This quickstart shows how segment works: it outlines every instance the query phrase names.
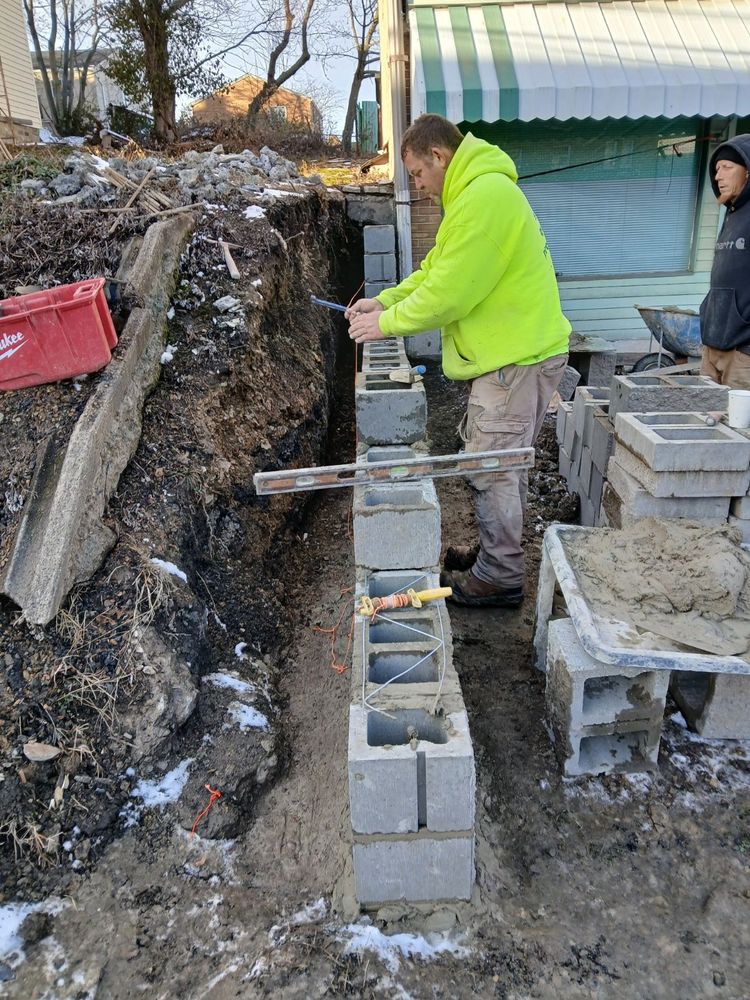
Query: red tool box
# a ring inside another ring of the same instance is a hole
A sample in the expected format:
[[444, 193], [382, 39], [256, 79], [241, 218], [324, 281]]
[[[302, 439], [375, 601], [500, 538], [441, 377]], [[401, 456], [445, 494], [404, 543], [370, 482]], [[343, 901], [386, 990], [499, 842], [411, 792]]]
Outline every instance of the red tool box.
[[107, 365], [118, 340], [104, 293], [105, 278], [96, 278], [0, 301], [0, 390], [12, 390], [73, 377], [96, 371]]

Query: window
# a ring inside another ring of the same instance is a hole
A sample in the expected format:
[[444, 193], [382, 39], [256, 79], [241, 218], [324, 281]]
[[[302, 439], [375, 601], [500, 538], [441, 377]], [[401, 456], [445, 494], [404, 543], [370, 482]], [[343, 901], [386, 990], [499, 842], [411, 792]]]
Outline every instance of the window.
[[286, 106], [278, 104], [280, 105], [272, 105], [267, 108], [267, 116], [269, 121], [279, 123], [287, 121], [287, 110]]
[[609, 275], [682, 272], [689, 269], [697, 204], [700, 159], [696, 121], [684, 120], [501, 123], [481, 129], [470, 125], [471, 131], [501, 146], [516, 162], [520, 183], [545, 231], [558, 275], [563, 278]]

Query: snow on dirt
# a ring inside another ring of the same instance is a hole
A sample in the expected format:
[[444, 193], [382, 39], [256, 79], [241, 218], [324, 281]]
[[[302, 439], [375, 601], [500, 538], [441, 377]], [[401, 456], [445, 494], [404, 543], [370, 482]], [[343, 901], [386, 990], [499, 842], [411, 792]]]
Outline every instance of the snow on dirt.
[[446, 954], [465, 959], [469, 954], [469, 950], [458, 941], [454, 940], [443, 934], [436, 934], [425, 936], [409, 933], [399, 933], [387, 935], [372, 925], [350, 924], [341, 928], [337, 935], [338, 939], [344, 942], [344, 954], [355, 954], [361, 957], [365, 951], [374, 953], [392, 974], [397, 972], [401, 965], [401, 959], [408, 958], [426, 962], [432, 961], [441, 955]]

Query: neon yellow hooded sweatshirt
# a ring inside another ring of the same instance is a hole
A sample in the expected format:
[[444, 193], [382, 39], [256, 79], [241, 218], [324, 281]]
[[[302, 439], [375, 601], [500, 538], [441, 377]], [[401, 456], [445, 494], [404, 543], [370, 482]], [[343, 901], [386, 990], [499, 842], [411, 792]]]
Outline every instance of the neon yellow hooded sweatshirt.
[[452, 380], [467, 380], [509, 364], [529, 365], [567, 352], [571, 325], [562, 313], [552, 260], [543, 232], [523, 192], [517, 187], [517, 172], [511, 158], [500, 149], [467, 133], [446, 170], [442, 199], [444, 215], [436, 237], [436, 243], [419, 268], [393, 289], [387, 289], [376, 297], [385, 309], [380, 316], [380, 330], [388, 336], [403, 336], [441, 327], [443, 371]]

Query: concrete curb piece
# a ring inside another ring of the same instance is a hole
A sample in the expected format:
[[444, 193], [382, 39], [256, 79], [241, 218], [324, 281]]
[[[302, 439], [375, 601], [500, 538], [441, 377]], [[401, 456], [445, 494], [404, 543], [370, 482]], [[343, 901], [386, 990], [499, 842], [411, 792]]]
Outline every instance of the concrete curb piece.
[[98, 385], [77, 422], [64, 452], [48, 448], [35, 472], [32, 495], [18, 530], [1, 586], [2, 592], [20, 606], [28, 622], [44, 625], [53, 619], [72, 586], [92, 575], [115, 540], [115, 535], [100, 522], [108, 501], [140, 440], [142, 404], [158, 378], [163, 344], [163, 324], [182, 248], [195, 222], [190, 214], [153, 224], [147, 232], [133, 270], [131, 288], [141, 305], [132, 311], [124, 329], [119, 350], [102, 375]]

